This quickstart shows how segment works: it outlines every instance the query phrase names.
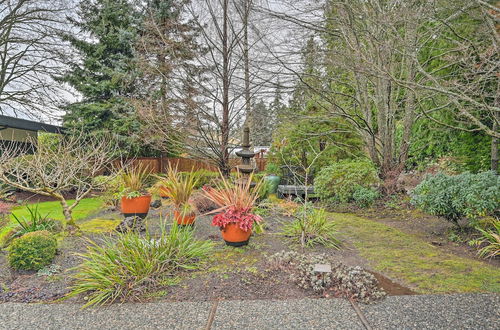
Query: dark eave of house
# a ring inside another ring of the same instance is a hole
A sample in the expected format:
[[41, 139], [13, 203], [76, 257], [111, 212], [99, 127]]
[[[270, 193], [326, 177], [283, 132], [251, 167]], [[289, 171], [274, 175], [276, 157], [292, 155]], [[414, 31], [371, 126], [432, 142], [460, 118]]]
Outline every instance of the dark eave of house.
[[42, 123], [8, 116], [0, 115], [0, 129], [10, 128], [26, 130], [33, 131], [41, 131], [51, 133], [56, 133], [60, 134], [63, 132], [63, 128], [58, 126], [47, 124]]

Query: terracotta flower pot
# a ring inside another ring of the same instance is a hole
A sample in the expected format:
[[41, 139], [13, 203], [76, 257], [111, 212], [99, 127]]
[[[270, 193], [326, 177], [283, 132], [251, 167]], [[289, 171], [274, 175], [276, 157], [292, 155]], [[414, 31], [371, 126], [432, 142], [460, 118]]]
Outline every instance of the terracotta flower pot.
[[125, 217], [136, 216], [141, 218], [145, 218], [149, 211], [151, 200], [151, 195], [147, 195], [143, 196], [137, 197], [132, 198], [122, 197], [121, 202], [121, 208], [122, 212]]
[[174, 210], [174, 218], [176, 221], [178, 225], [186, 226], [187, 225], [193, 225], [195, 221], [196, 215], [193, 213], [191, 213], [184, 215], [180, 212], [178, 210]]
[[252, 232], [249, 230], [246, 232], [239, 227], [239, 224], [235, 223], [228, 223], [225, 227], [221, 229], [222, 236], [227, 245], [237, 247], [247, 245], [249, 241]]

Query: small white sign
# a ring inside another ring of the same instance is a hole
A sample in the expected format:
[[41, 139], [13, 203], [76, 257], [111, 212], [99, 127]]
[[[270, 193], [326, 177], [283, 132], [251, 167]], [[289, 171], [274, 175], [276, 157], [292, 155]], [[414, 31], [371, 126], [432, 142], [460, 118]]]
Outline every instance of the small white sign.
[[314, 267], [314, 272], [321, 273], [331, 273], [332, 269], [330, 264], [315, 264]]

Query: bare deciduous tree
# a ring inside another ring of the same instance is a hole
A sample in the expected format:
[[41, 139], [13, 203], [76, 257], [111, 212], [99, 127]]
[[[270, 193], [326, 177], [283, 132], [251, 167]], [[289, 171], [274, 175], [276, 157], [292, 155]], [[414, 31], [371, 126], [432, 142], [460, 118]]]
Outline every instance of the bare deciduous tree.
[[[456, 124], [440, 122], [450, 127], [470, 131], [480, 131], [492, 137], [492, 167], [496, 168], [498, 149], [499, 80], [498, 75], [500, 62], [498, 58], [498, 7], [481, 0], [448, 2], [430, 1], [331, 0], [324, 2], [302, 0], [298, 1], [284, 1], [284, 9], [260, 8], [272, 17], [291, 26], [304, 36], [313, 35], [320, 46], [323, 65], [314, 78], [322, 84], [311, 85], [300, 69], [294, 49], [281, 46], [281, 52], [275, 51], [277, 61], [306, 86], [322, 99], [319, 104], [327, 110], [328, 115], [345, 119], [362, 138], [369, 154], [374, 163], [380, 166], [382, 178], [394, 176], [404, 169], [410, 147], [414, 122], [425, 116], [437, 121], [432, 115], [446, 111], [456, 119]], [[466, 26], [475, 29], [473, 33], [466, 34]], [[290, 55], [287, 59], [280, 55], [287, 50]]]
[[60, 61], [64, 44], [61, 40], [58, 33], [62, 26], [67, 6], [64, 0], [51, 1], [47, 0], [0, 0], [0, 114], [8, 113], [18, 115], [38, 116], [43, 115], [53, 117], [64, 96], [64, 89], [52, 78], [60, 73], [61, 66]]
[[[381, 168], [380, 175], [386, 177], [402, 171], [408, 156], [411, 131], [417, 115], [417, 106], [414, 93], [410, 90], [397, 84], [392, 80], [393, 75], [405, 80], [416, 79], [415, 70], [410, 64], [410, 56], [419, 48], [419, 40], [416, 36], [416, 32], [422, 24], [426, 24], [425, 15], [428, 5], [423, 3], [396, 1], [338, 1], [332, 0], [318, 5], [310, 1], [304, 1], [300, 4], [288, 2], [292, 16], [285, 11], [278, 12], [266, 10], [270, 15], [304, 30], [303, 35], [312, 34], [317, 45], [317, 60], [321, 66], [310, 72], [304, 72], [297, 67], [297, 57], [289, 56], [292, 60], [287, 61], [283, 56], [276, 55], [282, 65], [296, 75], [301, 84], [307, 87], [320, 100], [316, 105], [323, 108], [328, 116], [339, 118], [348, 122], [353, 130], [362, 138], [371, 160]], [[402, 126], [402, 141], [398, 144], [396, 132], [396, 125]]]
[[230, 170], [229, 157], [231, 151], [239, 141], [241, 129], [244, 120], [251, 112], [251, 99], [260, 91], [266, 80], [253, 63], [260, 56], [255, 49], [260, 42], [264, 33], [257, 28], [256, 18], [252, 17], [253, 6], [256, 0], [242, 0], [238, 1], [220, 0], [204, 0], [191, 7], [191, 13], [201, 32], [202, 43], [207, 46], [207, 53], [198, 57], [198, 61], [206, 70], [204, 77], [198, 84], [202, 97], [196, 112], [197, 116], [197, 123], [196, 133], [193, 137], [191, 146], [194, 151], [203, 156], [212, 160], [224, 174], [228, 175]]
[[144, 13], [144, 19], [140, 32], [140, 37], [136, 46], [138, 63], [141, 73], [139, 81], [142, 87], [137, 99], [133, 102], [136, 106], [139, 117], [142, 121], [142, 132], [145, 142], [165, 154], [181, 150], [183, 143], [189, 135], [191, 128], [196, 127], [194, 111], [197, 106], [197, 97], [199, 92], [194, 81], [199, 80], [203, 69], [194, 61], [196, 54], [205, 52], [199, 43], [199, 30], [187, 14], [186, 7], [190, 1], [182, 1], [165, 4], [157, 1], [145, 2]]
[[[107, 182], [96, 182], [93, 178], [101, 173], [111, 164], [113, 151], [109, 146], [109, 142], [104, 139], [90, 139], [79, 136], [62, 136], [55, 144], [41, 144], [37, 147], [30, 147], [10, 142], [4, 142], [0, 156], [0, 181], [6, 184], [21, 190], [54, 198], [60, 202], [67, 226], [74, 228], [76, 224], [72, 216], [72, 212], [82, 199], [88, 196], [93, 190], [98, 189]], [[75, 197], [74, 203], [69, 204], [65, 197], [71, 192]], [[29, 145], [36, 146], [37, 140], [30, 140]]]
[[239, 127], [246, 106], [243, 101], [244, 91], [237, 83], [237, 75], [241, 76], [242, 60], [240, 48], [244, 32], [244, 28], [232, 13], [235, 9], [229, 0], [216, 1], [212, 0], [205, 0], [191, 7], [191, 13], [201, 32], [202, 41], [207, 47], [207, 53], [197, 59], [201, 65], [207, 69], [205, 79], [198, 84], [203, 96], [203, 101], [197, 109], [197, 123], [196, 134], [193, 138], [192, 148], [201, 155], [212, 160], [216, 163], [224, 175], [229, 175], [230, 170], [229, 159], [230, 153], [233, 146], [231, 139], [235, 137], [235, 128]]

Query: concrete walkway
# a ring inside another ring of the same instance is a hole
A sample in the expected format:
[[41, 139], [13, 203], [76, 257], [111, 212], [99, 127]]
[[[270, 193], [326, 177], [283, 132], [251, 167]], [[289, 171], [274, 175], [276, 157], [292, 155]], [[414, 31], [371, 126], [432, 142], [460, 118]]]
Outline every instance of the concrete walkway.
[[80, 310], [78, 305], [64, 304], [24, 304], [10, 303], [0, 304], [0, 329], [148, 329], [334, 329], [500, 329], [500, 295], [490, 294], [459, 294], [457, 295], [435, 295], [397, 296], [389, 297], [381, 303], [373, 305], [351, 305], [349, 301], [338, 299], [316, 299], [269, 301], [231, 301], [131, 304], [114, 305], [106, 308]]

